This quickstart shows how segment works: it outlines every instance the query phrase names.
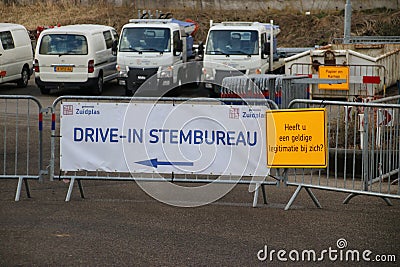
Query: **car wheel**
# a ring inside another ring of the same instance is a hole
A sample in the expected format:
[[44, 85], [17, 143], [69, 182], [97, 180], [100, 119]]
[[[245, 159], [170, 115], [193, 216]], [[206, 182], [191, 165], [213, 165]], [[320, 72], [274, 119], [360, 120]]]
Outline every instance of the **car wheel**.
[[27, 87], [29, 79], [29, 69], [28, 69], [25, 67], [23, 67], [21, 74], [21, 79], [17, 81], [17, 86], [20, 87], [24, 88]]
[[98, 78], [97, 79], [96, 84], [94, 88], [94, 94], [99, 95], [101, 95], [103, 92], [103, 84], [104, 86], [103, 77], [101, 73], [100, 73]]

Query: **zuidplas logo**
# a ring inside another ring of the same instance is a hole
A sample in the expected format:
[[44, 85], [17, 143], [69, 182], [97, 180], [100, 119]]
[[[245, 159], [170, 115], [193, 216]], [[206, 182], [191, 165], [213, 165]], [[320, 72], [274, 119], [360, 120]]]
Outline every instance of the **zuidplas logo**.
[[95, 108], [95, 106], [83, 106], [81, 107], [75, 107], [75, 111], [72, 113], [75, 115], [100, 115], [100, 110]]

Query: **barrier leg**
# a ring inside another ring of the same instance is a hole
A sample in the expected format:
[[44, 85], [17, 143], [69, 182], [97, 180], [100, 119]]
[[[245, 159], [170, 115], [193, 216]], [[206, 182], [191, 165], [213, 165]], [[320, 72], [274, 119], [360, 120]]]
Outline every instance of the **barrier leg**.
[[253, 202], [253, 207], [256, 207], [257, 205], [259, 190], [260, 184], [257, 183], [255, 187]]
[[28, 183], [28, 179], [24, 179], [25, 187], [28, 199], [29, 198], [31, 198], [30, 191]]
[[305, 187], [305, 189], [313, 201], [314, 203], [318, 208], [322, 208], [317, 198], [316, 197], [312, 192], [310, 188]]
[[348, 204], [351, 199], [357, 195], [354, 193], [350, 193], [352, 194], [349, 194], [343, 202], [343, 204]]
[[65, 201], [67, 202], [70, 201], [71, 196], [73, 188], [74, 182], [75, 182], [75, 178], [71, 178], [70, 182], [69, 187]]
[[82, 184], [81, 185], [81, 180], [79, 179], [76, 181], [78, 182], [78, 186], [80, 191], [81, 198], [85, 199], [83, 198], [85, 198]]
[[19, 177], [18, 182], [17, 189], [15, 197], [15, 201], [19, 201], [20, 199], [21, 189], [23, 181], [23, 177]]
[[261, 186], [263, 196], [264, 204], [268, 204], [267, 201], [266, 193], [265, 189], [265, 185], [263, 183]]
[[393, 205], [389, 198], [383, 197], [382, 198], [388, 206], [393, 206]]
[[291, 206], [299, 193], [302, 187], [303, 186], [299, 185], [289, 201], [286, 206], [284, 210], [288, 210]]
[[[351, 199], [356, 196], [361, 195], [361, 194], [352, 193], [350, 194], [349, 194], [343, 202], [343, 204], [348, 204]], [[393, 205], [389, 198], [385, 197], [381, 197], [385, 202], [388, 206], [392, 206]]]

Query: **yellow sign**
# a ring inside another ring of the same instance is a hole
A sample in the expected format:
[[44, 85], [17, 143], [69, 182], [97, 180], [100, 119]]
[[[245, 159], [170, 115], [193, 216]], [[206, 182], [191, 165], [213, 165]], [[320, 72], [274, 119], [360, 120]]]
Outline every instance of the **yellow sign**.
[[322, 79], [345, 79], [347, 83], [335, 84], [319, 84], [318, 87], [319, 89], [336, 90], [349, 90], [349, 67], [343, 66], [319, 66], [319, 78]]
[[327, 153], [328, 149], [327, 145], [326, 116], [326, 108], [311, 108], [309, 109], [296, 109], [268, 110], [266, 113], [267, 151], [267, 166], [273, 168], [327, 168]]

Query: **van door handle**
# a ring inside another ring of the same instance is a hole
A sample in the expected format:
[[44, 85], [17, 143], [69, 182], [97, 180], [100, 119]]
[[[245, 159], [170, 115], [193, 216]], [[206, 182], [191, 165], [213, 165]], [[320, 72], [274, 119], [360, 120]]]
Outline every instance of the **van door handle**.
[[58, 66], [69, 67], [75, 67], [75, 64], [52, 64], [49, 66], [54, 67]]

